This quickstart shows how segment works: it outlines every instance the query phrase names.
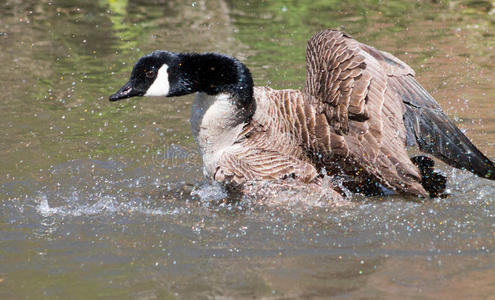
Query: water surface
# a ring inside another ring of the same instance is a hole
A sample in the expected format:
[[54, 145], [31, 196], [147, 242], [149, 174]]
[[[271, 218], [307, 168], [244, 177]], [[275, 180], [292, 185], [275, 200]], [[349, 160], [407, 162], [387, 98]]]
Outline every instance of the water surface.
[[309, 205], [297, 200], [277, 206], [245, 201], [228, 205], [219, 200], [224, 196], [222, 189], [205, 181], [201, 169], [202, 163], [188, 127], [192, 97], [135, 99], [111, 103], [106, 98], [125, 82], [136, 59], [158, 48], [174, 51], [217, 51], [238, 57], [250, 67], [257, 84], [280, 88], [301, 88], [304, 82], [304, 52], [306, 40], [316, 31], [329, 27], [343, 29], [360, 40], [396, 55], [416, 69], [418, 80], [433, 94], [446, 112], [489, 157], [495, 157], [495, 53], [495, 10], [491, 1], [344, 1], [118, 1], [31, 1], [9, 0], [0, 4], [0, 102], [0, 162], [0, 299], [46, 298], [129, 298], [138, 299], [173, 298], [395, 298], [489, 298], [494, 294], [495, 262], [495, 184], [461, 171], [444, 168], [449, 177], [450, 197], [418, 203], [399, 197], [367, 199], [353, 197], [353, 205], [335, 208], [324, 204]]

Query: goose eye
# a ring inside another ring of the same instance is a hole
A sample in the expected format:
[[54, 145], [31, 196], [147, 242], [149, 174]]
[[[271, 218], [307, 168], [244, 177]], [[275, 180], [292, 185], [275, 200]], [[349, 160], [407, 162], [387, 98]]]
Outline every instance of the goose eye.
[[154, 70], [150, 70], [146, 72], [146, 77], [150, 78], [154, 78], [155, 76], [155, 72]]

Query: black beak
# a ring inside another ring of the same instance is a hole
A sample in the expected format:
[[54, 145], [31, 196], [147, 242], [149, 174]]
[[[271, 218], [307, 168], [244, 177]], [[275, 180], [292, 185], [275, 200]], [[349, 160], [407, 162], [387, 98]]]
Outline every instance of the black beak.
[[140, 96], [141, 94], [133, 88], [133, 85], [131, 81], [129, 81], [121, 88], [115, 93], [109, 97], [110, 102], [111, 101], [115, 101], [119, 100], [136, 96]]

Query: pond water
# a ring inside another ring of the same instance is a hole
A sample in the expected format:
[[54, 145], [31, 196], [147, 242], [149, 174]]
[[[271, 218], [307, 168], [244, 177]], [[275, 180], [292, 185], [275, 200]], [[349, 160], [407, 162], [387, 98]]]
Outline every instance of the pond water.
[[281, 88], [301, 88], [304, 82], [304, 52], [306, 40], [320, 28], [341, 28], [360, 40], [396, 55], [416, 69], [418, 80], [434, 95], [446, 112], [489, 157], [495, 157], [495, 3], [488, 1], [306, 1], [238, 1], [100, 0], [96, 1], [40, 0], [4, 0], [0, 5], [0, 104], [0, 299], [47, 298], [130, 298], [134, 299], [259, 298], [490, 298], [495, 294], [495, 183], [446, 167], [442, 168], [448, 174], [450, 197], [417, 203], [398, 197], [364, 199], [355, 197], [352, 205], [334, 208], [324, 203], [310, 205], [297, 199], [275, 206], [246, 201], [228, 205], [221, 201], [223, 190], [203, 179], [200, 158], [188, 126], [192, 97], [134, 99], [111, 103], [106, 99], [125, 82], [136, 59], [158, 48], [174, 51], [214, 51], [236, 56], [249, 66], [257, 84]]

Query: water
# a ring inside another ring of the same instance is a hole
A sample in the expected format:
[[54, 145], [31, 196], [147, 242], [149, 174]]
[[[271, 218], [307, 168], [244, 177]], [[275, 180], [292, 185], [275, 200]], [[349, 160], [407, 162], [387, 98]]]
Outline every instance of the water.
[[490, 1], [425, 2], [321, 1], [156, 1], [30, 1], [8, 0], [0, 5], [0, 103], [0, 162], [0, 299], [44, 298], [130, 298], [134, 299], [251, 298], [488, 298], [494, 294], [495, 184], [447, 167], [451, 197], [418, 203], [399, 197], [367, 199], [355, 196], [351, 204], [336, 207], [295, 198], [277, 205], [245, 200], [238, 202], [225, 201], [223, 189], [204, 180], [200, 160], [188, 123], [192, 97], [136, 99], [110, 104], [106, 98], [124, 83], [136, 59], [158, 48], [174, 51], [216, 51], [240, 57], [251, 69], [257, 84], [281, 88], [301, 88], [304, 81], [304, 43], [315, 32], [325, 27], [342, 28], [358, 39], [395, 54], [416, 69], [418, 79], [436, 98], [445, 110], [488, 157], [495, 157], [495, 54], [495, 11]]

